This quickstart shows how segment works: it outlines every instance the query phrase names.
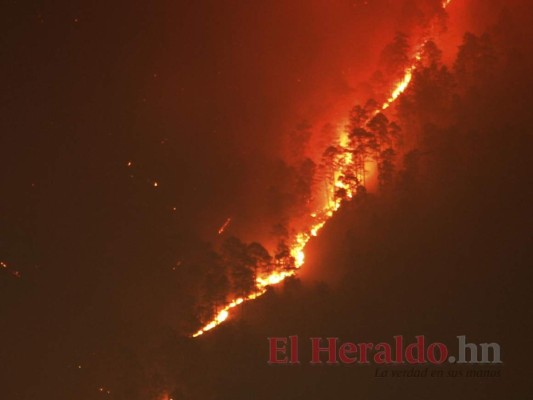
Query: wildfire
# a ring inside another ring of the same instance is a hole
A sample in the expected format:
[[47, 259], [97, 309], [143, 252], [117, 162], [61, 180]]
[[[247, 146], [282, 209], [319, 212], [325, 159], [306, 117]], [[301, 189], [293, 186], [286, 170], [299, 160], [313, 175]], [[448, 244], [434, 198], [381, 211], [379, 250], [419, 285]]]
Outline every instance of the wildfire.
[[[334, 195], [336, 190], [340, 189], [345, 190], [345, 198], [352, 198], [357, 187], [355, 182], [347, 182], [341, 179], [349, 171], [353, 169], [353, 155], [349, 152], [344, 152], [338, 156], [336, 163], [337, 167], [333, 174], [333, 185], [330, 185], [328, 200], [323, 209], [311, 214], [313, 222], [307, 230], [296, 234], [290, 246], [290, 253], [294, 260], [295, 269], [275, 271], [265, 276], [257, 276], [256, 281], [256, 291], [246, 297], [237, 298], [221, 309], [213, 319], [191, 336], [197, 337], [214, 328], [226, 320], [229, 316], [232, 309], [247, 301], [255, 299], [264, 294], [269, 286], [278, 284], [287, 278], [295, 275], [297, 270], [302, 267], [305, 261], [305, 247], [312, 237], [316, 237], [327, 222], [341, 206], [342, 199]], [[390, 107], [410, 85], [417, 63], [421, 58], [423, 45], [414, 55], [412, 64], [405, 69], [403, 77], [394, 87], [388, 99], [374, 112], [374, 116]], [[346, 130], [340, 129], [338, 143], [341, 148], [348, 148], [349, 140]], [[232, 218], [228, 218], [219, 231], [220, 235], [230, 222]], [[442, 5], [443, 9], [447, 8], [453, 0], [443, 0]], [[364, 181], [364, 176], [356, 176], [357, 180]]]

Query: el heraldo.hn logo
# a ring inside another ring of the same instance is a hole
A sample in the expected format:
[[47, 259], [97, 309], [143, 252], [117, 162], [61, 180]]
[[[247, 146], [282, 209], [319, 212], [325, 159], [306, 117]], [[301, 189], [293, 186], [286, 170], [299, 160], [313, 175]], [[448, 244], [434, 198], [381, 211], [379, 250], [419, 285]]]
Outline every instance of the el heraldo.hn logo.
[[387, 365], [421, 365], [464, 364], [468, 365], [477, 364], [502, 364], [501, 355], [501, 346], [497, 343], [468, 343], [465, 335], [456, 336], [457, 344], [455, 348], [440, 342], [427, 343], [424, 335], [415, 336], [414, 341], [407, 343], [402, 335], [394, 336], [392, 342], [357, 342], [342, 341], [337, 337], [312, 337], [306, 340], [310, 354], [309, 360], [302, 360], [300, 349], [304, 342], [296, 335], [285, 337], [268, 337], [268, 365], [299, 365], [303, 362], [315, 365], [364, 364]]

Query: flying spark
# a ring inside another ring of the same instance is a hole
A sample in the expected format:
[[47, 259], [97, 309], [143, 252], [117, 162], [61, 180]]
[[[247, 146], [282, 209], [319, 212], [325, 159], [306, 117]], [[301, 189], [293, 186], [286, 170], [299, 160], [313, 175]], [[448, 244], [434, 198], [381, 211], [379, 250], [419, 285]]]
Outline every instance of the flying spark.
[[218, 233], [219, 235], [222, 234], [229, 225], [231, 222], [231, 217], [228, 217], [222, 226], [219, 228]]

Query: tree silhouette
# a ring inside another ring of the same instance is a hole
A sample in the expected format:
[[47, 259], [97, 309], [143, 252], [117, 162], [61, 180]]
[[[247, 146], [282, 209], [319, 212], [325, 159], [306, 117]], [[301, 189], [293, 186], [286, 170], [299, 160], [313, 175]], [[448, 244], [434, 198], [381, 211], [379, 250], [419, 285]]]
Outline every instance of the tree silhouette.
[[257, 277], [258, 273], [268, 273], [272, 271], [272, 258], [266, 249], [260, 244], [256, 242], [251, 242], [247, 247], [247, 254], [252, 264], [254, 272], [254, 276]]
[[421, 152], [417, 149], [413, 149], [405, 154], [403, 158], [403, 169], [400, 174], [399, 179], [399, 185], [400, 189], [409, 191], [414, 187], [419, 171], [420, 166]]
[[374, 152], [379, 152], [383, 145], [391, 146], [392, 144], [391, 138], [389, 135], [389, 121], [387, 117], [382, 113], [378, 113], [368, 122], [367, 126], [371, 133], [372, 140], [369, 141], [369, 145], [370, 149]]
[[335, 146], [329, 146], [322, 155], [322, 167], [326, 174], [326, 181], [328, 187], [333, 187], [335, 183], [334, 181], [335, 177], [335, 172], [339, 166], [338, 158], [341, 153], [341, 149]]
[[392, 77], [398, 77], [399, 74], [402, 74], [406, 67], [408, 67], [410, 62], [409, 53], [410, 48], [408, 36], [402, 32], [398, 32], [395, 36], [394, 40], [383, 49], [380, 61], [381, 67], [386, 74]]
[[380, 190], [384, 190], [392, 186], [394, 175], [394, 161], [395, 153], [392, 148], [388, 148], [380, 153], [378, 164], [378, 181]]
[[221, 249], [222, 257], [228, 269], [231, 283], [232, 292], [238, 296], [244, 296], [252, 291], [255, 286], [253, 261], [249, 255], [247, 247], [241, 240], [235, 237], [231, 236], [224, 241]]
[[219, 255], [213, 251], [209, 251], [208, 256], [206, 270], [204, 277], [202, 298], [202, 302], [207, 310], [212, 313], [216, 311], [216, 309], [226, 302], [227, 297], [229, 293], [229, 281], [227, 275], [227, 269]]
[[478, 82], [487, 79], [493, 71], [496, 64], [497, 58], [490, 36], [486, 33], [480, 37], [468, 32], [464, 35], [463, 42], [459, 48], [458, 56], [454, 65], [454, 70], [460, 83], [472, 86]]

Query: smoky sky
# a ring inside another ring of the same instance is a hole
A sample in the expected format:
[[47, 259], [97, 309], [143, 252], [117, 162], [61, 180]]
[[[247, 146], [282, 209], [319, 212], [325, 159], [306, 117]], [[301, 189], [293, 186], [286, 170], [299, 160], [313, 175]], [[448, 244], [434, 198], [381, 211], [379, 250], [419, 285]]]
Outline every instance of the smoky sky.
[[[41, 177], [45, 179], [55, 174], [57, 184], [89, 196], [100, 196], [101, 191], [78, 182], [94, 172], [94, 179], [106, 181], [127, 177], [131, 171], [119, 170], [131, 160], [134, 164], [134, 175], [145, 183], [160, 181], [160, 191], [152, 197], [164, 207], [177, 207], [180, 227], [208, 239], [227, 217], [236, 214], [235, 230], [251, 238], [263, 229], [254, 228], [266, 208], [265, 189], [277, 183], [271, 172], [276, 161], [287, 156], [286, 141], [298, 125], [307, 124], [317, 136], [326, 124], [336, 122], [354, 102], [365, 100], [360, 86], [374, 70], [382, 48], [400, 30], [409, 33], [427, 20], [440, 2], [341, 1], [334, 4], [323, 2], [269, 2], [262, 4], [210, 1], [147, 4], [140, 2], [109, 5], [104, 3], [40, 4], [11, 5], [6, 17], [3, 42], [6, 49], [4, 78], [8, 89], [4, 94], [6, 144], [21, 151], [7, 151], [7, 163], [26, 175], [12, 179], [20, 188]], [[53, 203], [58, 188], [54, 187], [44, 194]], [[136, 201], [135, 196], [124, 196], [125, 202]]]
[[[521, 379], [527, 366], [516, 343], [526, 337], [527, 261], [529, 173], [531, 82], [530, 23], [531, 5], [524, 1], [455, 0], [445, 16], [438, 0], [360, 0], [312, 1], [45, 2], [6, 2], [1, 15], [0, 118], [0, 260], [9, 266], [0, 270], [0, 366], [3, 398], [16, 399], [153, 398], [167, 389], [187, 398], [321, 398], [334, 386], [343, 397], [354, 378], [370, 398], [375, 389], [384, 397], [396, 391], [430, 393], [434, 386], [390, 383], [382, 387], [364, 373], [300, 370], [291, 372], [266, 368], [266, 337], [274, 335], [364, 335], [370, 340], [399, 333], [441, 336], [470, 333], [481, 340], [500, 340], [512, 350], [510, 374]], [[497, 45], [511, 62], [480, 87], [454, 103], [454, 114], [439, 128], [418, 127], [416, 133], [431, 138], [415, 195], [347, 206], [318, 240], [311, 241], [302, 277], [238, 312], [237, 317], [205, 340], [193, 342], [182, 335], [191, 303], [187, 289], [191, 283], [178, 279], [175, 270], [183, 259], [199, 257], [219, 245], [218, 228], [231, 216], [228, 232], [247, 241], [269, 239], [273, 227], [294, 210], [271, 194], [281, 187], [290, 192], [283, 180], [295, 158], [313, 154], [313, 148], [290, 148], [294, 134], [309, 131], [311, 147], [329, 143], [332, 125], [346, 117], [352, 105], [366, 102], [373, 73], [378, 69], [383, 48], [401, 31], [414, 40], [433, 28], [445, 62], [451, 69], [465, 32], [489, 33], [506, 12], [511, 18], [508, 31], [498, 33]], [[508, 379], [493, 392], [502, 396], [514, 387], [519, 394], [523, 387]], [[460, 382], [459, 388], [473, 396], [481, 383]], [[311, 389], [303, 389], [310, 376], [317, 378]], [[438, 396], [456, 395], [451, 386]]]

